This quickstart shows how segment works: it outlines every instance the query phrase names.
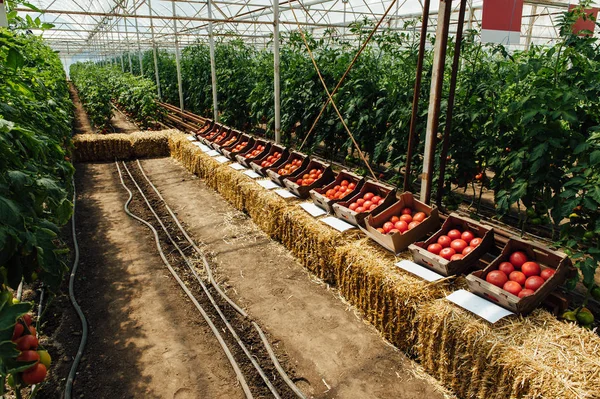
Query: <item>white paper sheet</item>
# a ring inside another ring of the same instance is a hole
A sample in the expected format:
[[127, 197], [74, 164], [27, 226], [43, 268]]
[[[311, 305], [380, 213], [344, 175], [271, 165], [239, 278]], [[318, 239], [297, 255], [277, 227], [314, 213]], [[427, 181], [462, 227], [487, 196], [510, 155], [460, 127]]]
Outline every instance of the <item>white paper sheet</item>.
[[247, 170], [247, 168], [242, 165], [238, 163], [233, 163], [229, 165], [232, 169], [240, 171], [241, 170]]
[[195, 141], [197, 140], [195, 136], [189, 135], [188, 137], [187, 135], [187, 140], [191, 141]]
[[264, 188], [269, 190], [277, 188], [282, 188], [271, 180], [261, 180], [257, 182], [257, 183]]
[[356, 228], [352, 225], [341, 220], [336, 218], [336, 217], [331, 216], [320, 220], [324, 223], [328, 225], [341, 232], [347, 231], [347, 230]]
[[213, 149], [211, 150], [209, 150], [206, 154], [211, 157], [215, 157], [221, 155], [219, 152]]
[[279, 189], [274, 191], [283, 198], [298, 198], [295, 194], [285, 189]]
[[429, 269], [415, 263], [407, 260], [403, 260], [395, 264], [396, 266], [417, 276], [427, 281], [431, 282], [439, 280], [445, 277]]
[[252, 170], [247, 170], [243, 173], [247, 176], [253, 179], [261, 178], [262, 176]]
[[305, 202], [298, 205], [303, 208], [309, 214], [314, 217], [318, 217], [326, 214], [327, 212], [321, 208], [317, 206], [312, 202]]
[[211, 151], [211, 148], [203, 144], [199, 143], [200, 144], [199, 147], [200, 148], [202, 152], [207, 153]]
[[230, 159], [226, 157], [221, 155], [222, 156], [219, 156], [215, 157], [215, 160], [220, 163], [224, 163], [232, 161]]
[[499, 306], [476, 295], [465, 290], [457, 290], [445, 298], [461, 307], [477, 315], [491, 323], [495, 323], [502, 318], [514, 314], [514, 313]]

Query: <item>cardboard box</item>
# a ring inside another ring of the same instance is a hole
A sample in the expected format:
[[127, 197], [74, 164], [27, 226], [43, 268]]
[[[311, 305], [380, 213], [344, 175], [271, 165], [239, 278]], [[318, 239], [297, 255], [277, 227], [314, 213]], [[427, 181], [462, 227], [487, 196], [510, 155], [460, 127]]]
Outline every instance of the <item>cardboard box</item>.
[[[271, 167], [266, 170], [266, 175], [272, 180], [281, 186], [284, 186], [284, 179], [291, 175], [279, 175], [278, 172], [281, 168], [295, 160], [299, 159], [303, 161], [300, 166], [295, 172], [305, 169], [308, 164], [310, 160], [307, 155], [296, 151], [289, 152], [288, 158], [281, 163], [277, 162]], [[282, 157], [279, 161], [280, 161], [284, 158]]]
[[[359, 192], [349, 199], [346, 199], [333, 204], [333, 209], [337, 217], [349, 223], [359, 227], [364, 224], [364, 220], [369, 214], [379, 212], [386, 208], [396, 201], [396, 194], [397, 190], [392, 186], [370, 180], [365, 180], [364, 184], [359, 191]], [[358, 213], [349, 209], [348, 206], [358, 199], [363, 197], [366, 192], [371, 192], [385, 199], [383, 203], [372, 211]]]
[[214, 148], [213, 144], [216, 139], [223, 133], [225, 133], [226, 137], [230, 134], [231, 134], [231, 129], [226, 127], [223, 127], [213, 134], [205, 138], [204, 143], [205, 144], [211, 148]]
[[254, 171], [263, 176], [267, 176], [266, 171], [271, 167], [262, 167], [261, 164], [264, 161], [275, 152], [279, 152], [282, 154], [281, 158], [272, 165], [272, 168], [283, 164], [288, 157], [289, 156], [289, 152], [287, 148], [276, 144], [272, 144], [268, 152], [261, 158], [255, 159], [250, 162], [250, 165]]
[[[534, 243], [514, 237], [511, 237], [499, 256], [484, 269], [469, 274], [466, 278], [470, 291], [509, 310], [522, 315], [529, 313], [541, 304], [547, 296], [551, 294], [556, 288], [564, 282], [571, 272], [573, 267], [570, 259], [564, 254]], [[485, 281], [487, 273], [498, 269], [499, 264], [509, 260], [510, 255], [516, 251], [523, 251], [527, 256], [529, 260], [537, 262], [542, 269], [551, 268], [555, 269], [555, 274], [548, 279], [533, 295], [521, 298]]]
[[[371, 238], [387, 249], [397, 254], [405, 249], [411, 244], [422, 238], [440, 227], [438, 211], [437, 207], [433, 206], [429, 206], [415, 199], [411, 192], [405, 192], [399, 196], [398, 201], [394, 203], [389, 207], [378, 213], [373, 213], [365, 218], [365, 228], [363, 230]], [[382, 226], [386, 222], [393, 216], [401, 214], [401, 210], [406, 207], [410, 207], [417, 212], [424, 212], [427, 216], [421, 223], [412, 229], [403, 233], [383, 234], [377, 231], [377, 228]]]
[[214, 122], [210, 121], [211, 122], [208, 122], [203, 126], [194, 132], [193, 134], [198, 140], [206, 134], [210, 132], [213, 128], [214, 126]]
[[[224, 138], [220, 139], [215, 138], [215, 140], [210, 143], [210, 146], [214, 149], [222, 153], [222, 149], [225, 143], [227, 143], [230, 139], [235, 138], [236, 142], [238, 140], [242, 133], [236, 130], [232, 129], [230, 129], [228, 134]], [[234, 142], [231, 144], [235, 144], [235, 140]]]
[[[310, 195], [314, 203], [318, 206], [330, 213], [334, 213], [333, 204], [355, 196], [361, 189], [365, 181], [364, 177], [352, 173], [346, 170], [342, 170], [336, 177], [334, 181], [327, 185], [321, 188], [315, 188], [310, 190]], [[332, 189], [337, 185], [339, 185], [344, 179], [351, 183], [355, 183], [357, 187], [341, 199], [329, 199], [324, 195], [328, 190]]]
[[[238, 140], [233, 144], [229, 146], [222, 149], [224, 155], [230, 159], [235, 160], [236, 154], [244, 153], [248, 149], [254, 146], [255, 141], [253, 137], [247, 134], [242, 134]], [[234, 151], [234, 148], [239, 144], [245, 142], [246, 140], [248, 144], [238, 151]]]
[[223, 125], [219, 124], [216, 123], [211, 130], [209, 130], [206, 134], [199, 137], [199, 141], [203, 143], [208, 146], [212, 140], [214, 140], [220, 133], [224, 131], [225, 127]]
[[[266, 155], [269, 151], [271, 147], [271, 143], [267, 141], [257, 139], [254, 143], [251, 148], [241, 153], [235, 155], [236, 160], [241, 164], [247, 167], [251, 167], [250, 166], [251, 161], [255, 159], [259, 159]], [[250, 153], [260, 145], [264, 145], [265, 149], [255, 157], [251, 158], [246, 158], [245, 155]]]
[[[309, 197], [309, 192], [313, 189], [327, 184], [334, 180], [334, 177], [331, 165], [317, 160], [312, 159], [305, 168], [301, 168], [286, 177], [283, 181], [284, 185], [293, 193], [299, 197], [304, 199]], [[322, 176], [310, 185], [306, 186], [301, 186], [295, 182], [303, 175], [308, 173], [313, 169], [319, 169], [323, 171]]]
[[[409, 245], [409, 249], [412, 253], [414, 262], [429, 268], [444, 276], [448, 276], [466, 273], [477, 264], [479, 259], [486, 254], [488, 250], [494, 243], [494, 235], [492, 226], [485, 226], [471, 219], [461, 217], [453, 213], [445, 221], [440, 229], [424, 242], [419, 242]], [[462, 232], [469, 230], [477, 237], [481, 238], [483, 241], [461, 260], [450, 261], [445, 259], [428, 251], [427, 248], [430, 244], [436, 243], [438, 239], [441, 235], [446, 235], [451, 230], [457, 228]]]

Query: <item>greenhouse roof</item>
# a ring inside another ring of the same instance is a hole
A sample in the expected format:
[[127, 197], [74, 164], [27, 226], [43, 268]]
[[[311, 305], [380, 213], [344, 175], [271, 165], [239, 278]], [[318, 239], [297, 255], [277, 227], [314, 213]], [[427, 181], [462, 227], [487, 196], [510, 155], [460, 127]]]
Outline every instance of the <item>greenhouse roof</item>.
[[[205, 39], [209, 34], [210, 27], [216, 37], [230, 36], [242, 38], [247, 41], [262, 46], [268, 45], [273, 34], [275, 10], [273, 2], [266, 0], [213, 0], [209, 2], [198, 0], [95, 0], [88, 2], [80, 0], [31, 0], [31, 4], [46, 12], [42, 14], [21, 7], [18, 12], [53, 24], [54, 28], [41, 33], [52, 47], [69, 57], [94, 53], [116, 52], [149, 48], [154, 43], [164, 48], [174, 47], [176, 32], [179, 43], [183, 45]], [[353, 36], [348, 27], [356, 21], [369, 20], [374, 23], [382, 19], [388, 9], [382, 26], [389, 29], [402, 30], [419, 28], [419, 23], [408, 28], [404, 22], [421, 18], [424, 0], [317, 0], [283, 0], [278, 5], [280, 13], [280, 31], [284, 33], [298, 29], [298, 25], [318, 36], [333, 27], [339, 35]], [[576, 4], [578, 0], [525, 0], [521, 28], [521, 48], [533, 43], [542, 44], [550, 43], [557, 37], [556, 18], [572, 4]], [[468, 0], [466, 28], [480, 29], [483, 0]], [[432, 0], [428, 29], [433, 32], [436, 27], [438, 1]], [[455, 29], [460, 2], [455, 0], [450, 30]]]

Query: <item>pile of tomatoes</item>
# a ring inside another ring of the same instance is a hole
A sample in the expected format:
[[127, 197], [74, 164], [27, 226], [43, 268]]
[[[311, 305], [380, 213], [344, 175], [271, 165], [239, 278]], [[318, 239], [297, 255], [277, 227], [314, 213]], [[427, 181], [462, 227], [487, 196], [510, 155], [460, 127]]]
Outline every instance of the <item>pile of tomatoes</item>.
[[247, 159], [254, 158], [264, 151], [265, 147], [266, 146], [260, 145], [258, 145], [255, 149], [248, 153], [243, 156]]
[[262, 161], [261, 163], [261, 167], [268, 167], [272, 166], [275, 162], [281, 158], [282, 154], [279, 152], [274, 152], [273, 154], [267, 157], [267, 159]]
[[238, 152], [245, 148], [248, 143], [248, 141], [245, 141], [241, 143], [236, 145], [232, 151], [233, 152]]
[[297, 179], [296, 183], [301, 186], [309, 186], [319, 179], [322, 175], [323, 171], [319, 169], [311, 169], [308, 173], [304, 174], [301, 178]]
[[[226, 147], [232, 144], [236, 141], [237, 137], [235, 136], [233, 136], [223, 144], [223, 147]], [[218, 142], [221, 140], [219, 139], [215, 141]]]
[[228, 133], [224, 132], [220, 134], [219, 134], [214, 141], [215, 142], [217, 143], [223, 139], [228, 135], [226, 134]]
[[406, 207], [401, 210], [400, 215], [393, 215], [388, 221], [383, 224], [383, 226], [376, 229], [382, 234], [392, 234], [397, 233], [402, 234], [405, 232], [414, 228], [422, 222], [427, 216], [424, 212], [415, 212], [411, 207]]
[[27, 385], [32, 385], [41, 383], [45, 378], [52, 359], [46, 350], [38, 350], [38, 340], [36, 337], [36, 331], [32, 325], [32, 315], [26, 314], [16, 324], [13, 332], [12, 341], [16, 343], [16, 347], [21, 353], [15, 360], [22, 362], [36, 362], [18, 375], [22, 382]]
[[367, 212], [374, 210], [377, 206], [383, 203], [384, 198], [378, 196], [371, 192], [366, 192], [362, 198], [355, 199], [356, 201], [349, 204], [348, 208], [353, 211], [358, 213]]
[[544, 283], [548, 279], [555, 273], [555, 269], [549, 268], [542, 270], [539, 264], [528, 260], [527, 255], [521, 251], [516, 251], [511, 254], [508, 262], [503, 262], [499, 264], [498, 269], [488, 273], [486, 277], [487, 282], [501, 288], [506, 291], [521, 298], [534, 294]]
[[461, 259], [469, 253], [482, 242], [482, 238], [476, 237], [474, 233], [468, 230], [462, 232], [458, 229], [452, 229], [446, 235], [442, 235], [438, 238], [437, 243], [430, 244], [427, 249], [428, 251], [445, 259], [452, 261]]
[[347, 180], [342, 180], [339, 184], [334, 186], [333, 189], [326, 190], [325, 196], [330, 200], [335, 200], [344, 198], [348, 195], [356, 188], [356, 184]]
[[291, 162], [288, 163], [281, 168], [277, 171], [278, 174], [283, 176], [288, 175], [296, 171], [302, 164], [302, 159], [296, 159]]

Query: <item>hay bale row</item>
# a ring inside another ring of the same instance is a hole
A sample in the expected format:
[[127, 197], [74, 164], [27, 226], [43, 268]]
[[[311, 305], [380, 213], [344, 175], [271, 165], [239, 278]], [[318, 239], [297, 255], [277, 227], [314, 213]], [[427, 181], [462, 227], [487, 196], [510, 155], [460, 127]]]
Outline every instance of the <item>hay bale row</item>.
[[404, 351], [414, 355], [428, 372], [461, 397], [470, 398], [597, 398], [600, 385], [600, 338], [592, 332], [561, 322], [544, 310], [538, 310], [526, 318], [509, 318], [492, 325], [443, 299], [449, 292], [466, 286], [464, 278], [438, 283], [427, 283], [395, 267], [394, 263], [404, 257], [411, 259], [407, 251], [398, 258], [358, 233], [341, 235], [325, 226], [275, 194], [262, 189], [244, 176], [211, 160], [183, 137], [170, 136], [171, 154], [189, 170], [206, 179], [207, 183], [221, 193], [239, 209], [246, 210], [258, 225], [272, 237], [278, 239], [300, 259], [303, 264], [315, 274], [338, 288], [341, 295], [360, 310], [385, 338]]
[[120, 160], [143, 157], [147, 157], [168, 156], [170, 152], [168, 139], [170, 135], [174, 134], [179, 131], [171, 129], [153, 132], [146, 131], [129, 134], [91, 134], [75, 135], [73, 138], [74, 148], [73, 157], [76, 162], [112, 161], [116, 158]]

